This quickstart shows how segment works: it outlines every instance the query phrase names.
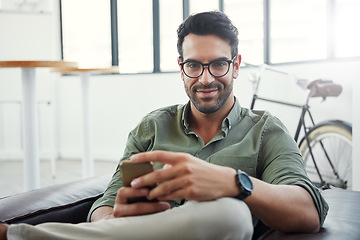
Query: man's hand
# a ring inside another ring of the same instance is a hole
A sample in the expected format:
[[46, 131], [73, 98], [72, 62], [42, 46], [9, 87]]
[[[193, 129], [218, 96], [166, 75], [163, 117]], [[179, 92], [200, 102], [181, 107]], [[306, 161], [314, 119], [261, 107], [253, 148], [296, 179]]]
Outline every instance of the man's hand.
[[139, 189], [131, 187], [123, 187], [118, 190], [112, 215], [116, 218], [120, 217], [124, 217], [144, 215], [160, 212], [170, 209], [170, 204], [167, 202], [141, 202], [129, 204], [127, 203], [129, 198], [140, 197], [147, 197], [149, 194], [149, 190], [146, 188], [139, 188]]
[[145, 188], [138, 189], [130, 187], [123, 187], [118, 190], [117, 195], [115, 201], [114, 207], [104, 206], [98, 208], [93, 212], [91, 217], [91, 221], [97, 221], [103, 219], [119, 218], [122, 217], [137, 216], [155, 213], [163, 211], [170, 209], [170, 204], [167, 202], [141, 202], [129, 204], [127, 203], [127, 199], [137, 197], [145, 197], [149, 195], [149, 190]]
[[134, 155], [129, 159], [134, 162], [157, 162], [165, 164], [167, 167], [153, 172], [133, 180], [131, 184], [133, 188], [140, 188], [157, 183], [157, 187], [151, 190], [148, 196], [149, 199], [169, 200], [182, 199], [201, 201], [213, 200], [223, 197], [229, 197], [237, 195], [240, 192], [236, 186], [235, 179], [236, 171], [232, 168], [220, 166], [208, 163], [189, 154], [185, 153], [178, 153], [162, 151], [155, 151], [151, 152], [147, 152]]
[[7, 235], [8, 225], [6, 224], [0, 224], [0, 240], [7, 240]]
[[[134, 162], [159, 162], [165, 165], [163, 169], [155, 171], [133, 180], [132, 187], [123, 187], [118, 190], [115, 202], [114, 208], [108, 207], [100, 207], [93, 212], [91, 221], [94, 221], [106, 218], [113, 218], [135, 216], [150, 214], [164, 211], [170, 208], [170, 204], [162, 201], [167, 200], [183, 199], [201, 201], [213, 200], [223, 197], [231, 197], [237, 195], [239, 191], [236, 185], [235, 180], [236, 171], [232, 168], [220, 166], [208, 163], [189, 154], [160, 151], [154, 151], [134, 155], [130, 158]], [[130, 204], [127, 203], [129, 198], [140, 197], [148, 197], [149, 200], [156, 199], [161, 200], [158, 202], [141, 202]], [[154, 185], [158, 185], [150, 191], [146, 186]]]

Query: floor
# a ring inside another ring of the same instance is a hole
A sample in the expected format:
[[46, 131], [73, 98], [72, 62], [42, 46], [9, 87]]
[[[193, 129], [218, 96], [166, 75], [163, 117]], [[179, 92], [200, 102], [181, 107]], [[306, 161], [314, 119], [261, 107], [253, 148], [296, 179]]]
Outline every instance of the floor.
[[[42, 187], [74, 181], [82, 179], [81, 160], [65, 160], [61, 159], [56, 161], [56, 175], [54, 178], [51, 173], [51, 166], [50, 161], [44, 161], [46, 160], [40, 162], [40, 186]], [[0, 198], [11, 195], [23, 192], [24, 191], [23, 184], [23, 162], [19, 160], [6, 161], [2, 160], [0, 162]], [[118, 162], [112, 161], [95, 161], [95, 165], [94, 167], [96, 176], [106, 174], [110, 174], [114, 172]]]

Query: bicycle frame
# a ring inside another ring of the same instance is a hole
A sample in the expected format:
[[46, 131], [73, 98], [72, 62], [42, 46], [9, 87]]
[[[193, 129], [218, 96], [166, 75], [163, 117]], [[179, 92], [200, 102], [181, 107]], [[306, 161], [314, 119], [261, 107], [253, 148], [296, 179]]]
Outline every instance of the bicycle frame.
[[[302, 105], [299, 105], [281, 101], [265, 98], [260, 97], [256, 94], [254, 94], [252, 100], [250, 108], [253, 111], [256, 100], [260, 100], [264, 101], [283, 105], [302, 109], [301, 113], [294, 138], [294, 139], [297, 143], [300, 133], [302, 127], [304, 130], [304, 136], [306, 140], [312, 160], [314, 164], [314, 166], [319, 177], [320, 178], [321, 186], [325, 185], [325, 182], [322, 177], [321, 174], [314, 157], [308, 136], [309, 134], [309, 129], [312, 127], [307, 127], [305, 121], [305, 116], [307, 113], [310, 118], [313, 127], [315, 124], [314, 120], [309, 109], [308, 101], [307, 99], [306, 104]], [[330, 160], [328, 156], [327, 158], [334, 171], [334, 169], [333, 165]], [[325, 153], [327, 155], [325, 148], [322, 146]]]
[[[305, 104], [303, 105], [294, 104], [287, 102], [280, 101], [266, 98], [259, 97], [256, 93], [253, 96], [251, 104], [250, 109], [253, 110], [255, 105], [256, 100], [260, 100], [264, 101], [283, 105], [291, 107], [300, 108], [301, 110], [301, 114], [297, 126], [294, 138], [295, 142], [299, 143], [298, 142], [301, 129], [302, 127], [304, 130], [304, 137], [306, 141], [311, 157], [313, 163], [318, 176], [320, 180], [320, 187], [325, 188], [323, 189], [329, 188], [329, 184], [326, 183], [323, 179], [315, 159], [310, 142], [309, 137], [310, 129], [315, 126], [315, 122], [309, 109], [310, 107], [308, 104], [309, 100], [309, 96], [307, 99]], [[335, 176], [339, 179], [340, 178], [321, 140], [319, 142], [323, 150], [327, 160], [331, 167]], [[306, 126], [305, 119], [306, 114], [309, 116], [312, 126]], [[346, 182], [341, 183], [346, 186]]]
[[[311, 96], [309, 92], [305, 105], [300, 105], [291, 103], [267, 98], [259, 97], [257, 94], [260, 83], [261, 77], [266, 69], [280, 74], [286, 75], [290, 78], [296, 79], [298, 84], [304, 89], [308, 88], [308, 83], [306, 79], [298, 79], [291, 74], [272, 67], [268, 65], [264, 64], [259, 68], [258, 74], [252, 81], [253, 82], [254, 90], [252, 101], [250, 107], [253, 111], [256, 100], [260, 100], [264, 101], [301, 109], [301, 114], [298, 122], [294, 139], [298, 144], [301, 128], [305, 129], [304, 130], [304, 138], [303, 138], [306, 142], [310, 155], [318, 176], [319, 176], [320, 182], [322, 188], [329, 188], [329, 184], [324, 181], [317, 164], [314, 156], [312, 146], [311, 148], [309, 136], [311, 132], [314, 127], [319, 126], [315, 122], [309, 109], [309, 100]], [[346, 182], [341, 180], [338, 173], [335, 168], [328, 154], [322, 141], [319, 141], [321, 147], [328, 162], [336, 178], [342, 182], [341, 187], [346, 186]], [[305, 122], [305, 116], [308, 115], [310, 119], [312, 126], [307, 126]], [[248, 64], [247, 65], [254, 67], [259, 67], [259, 66]], [[300, 81], [304, 80], [305, 82]]]

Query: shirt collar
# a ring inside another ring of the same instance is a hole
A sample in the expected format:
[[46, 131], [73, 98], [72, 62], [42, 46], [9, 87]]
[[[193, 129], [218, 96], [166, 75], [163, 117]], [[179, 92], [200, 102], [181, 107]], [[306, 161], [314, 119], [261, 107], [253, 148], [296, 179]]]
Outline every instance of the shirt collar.
[[234, 97], [235, 101], [233, 108], [231, 110], [228, 115], [224, 120], [222, 125], [223, 131], [225, 127], [226, 128], [229, 130], [234, 126], [239, 123], [239, 122], [241, 118], [241, 107], [239, 102], [236, 97]]
[[[222, 123], [222, 131], [226, 134], [227, 134], [229, 130], [239, 122], [241, 118], [241, 107], [239, 102], [236, 97], [234, 97], [235, 101], [234, 105], [230, 112], [229, 113], [225, 118]], [[182, 121], [185, 132], [189, 132], [190, 131], [189, 126], [187, 119], [190, 109], [190, 101], [184, 106], [182, 114]]]
[[184, 130], [187, 132], [189, 132], [190, 128], [189, 130], [189, 124], [187, 120], [188, 114], [190, 110], [190, 101], [188, 101], [188, 103], [184, 106], [181, 119], [183, 124]]

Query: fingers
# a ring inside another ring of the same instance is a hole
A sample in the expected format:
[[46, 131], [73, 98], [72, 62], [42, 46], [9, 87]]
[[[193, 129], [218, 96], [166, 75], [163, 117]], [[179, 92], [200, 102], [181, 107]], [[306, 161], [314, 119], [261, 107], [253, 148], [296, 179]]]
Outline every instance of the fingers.
[[151, 190], [148, 196], [148, 199], [171, 200], [179, 198], [185, 198], [190, 200], [192, 198], [187, 190], [191, 189], [192, 184], [190, 179], [187, 177], [181, 177], [179, 178], [174, 178], [173, 180], [167, 181], [164, 182], [160, 184], [155, 188]]
[[149, 214], [164, 211], [170, 208], [170, 204], [166, 202], [143, 202], [128, 204], [128, 199], [138, 197], [147, 197], [149, 193], [149, 190], [144, 188], [138, 189], [133, 188], [129, 187], [123, 187], [118, 190], [112, 215], [117, 218], [119, 217], [136, 216]]
[[127, 187], [123, 187], [118, 190], [115, 200], [116, 203], [123, 204], [127, 204], [129, 198], [141, 197], [145, 197], [148, 195], [149, 191], [147, 188], [137, 188], [139, 189]]
[[136, 188], [142, 188], [148, 186], [152, 186], [167, 180], [173, 179], [177, 174], [176, 168], [174, 167], [170, 168], [168, 167], [165, 169], [161, 169], [142, 176], [135, 179], [131, 182], [131, 187]]
[[188, 154], [182, 153], [178, 153], [162, 151], [156, 151], [150, 152], [137, 154], [132, 156], [131, 160], [135, 162], [141, 162], [146, 161], [159, 162], [164, 164], [163, 169], [157, 170], [151, 173], [147, 174], [135, 179], [131, 182], [131, 186], [135, 188], [140, 188], [153, 185], [159, 183], [170, 180], [177, 177], [191, 173], [192, 163], [196, 163], [197, 161], [194, 157]]
[[163, 167], [163, 169], [168, 169], [172, 167], [170, 164], [165, 164]]
[[157, 161], [165, 164], [164, 168], [142, 176], [135, 179], [130, 183], [133, 188], [142, 188], [156, 184], [159, 185], [150, 191], [148, 199], [154, 199], [161, 197], [165, 200], [174, 200], [167, 197], [177, 191], [177, 195], [181, 198], [187, 197], [183, 193], [192, 188], [186, 189], [196, 174], [196, 169], [202, 169], [203, 167], [198, 165], [202, 165], [206, 162], [199, 161], [189, 154], [157, 151], [134, 155], [134, 161]]
[[145, 152], [136, 154], [131, 156], [130, 160], [134, 162], [157, 162], [165, 164], [173, 165], [175, 163], [179, 161], [183, 158], [184, 159], [188, 158], [190, 155], [186, 153], [180, 153], [164, 151], [161, 151], [157, 150], [159, 151]]
[[159, 184], [147, 194], [148, 199], [171, 200], [179, 198], [184, 198], [190, 200], [204, 201], [205, 200], [212, 200], [222, 196], [229, 196], [227, 187], [234, 178], [234, 170], [227, 167], [216, 166], [205, 161], [199, 159], [189, 154], [183, 153], [178, 153], [162, 151], [156, 151], [152, 152], [149, 152], [132, 155], [131, 160], [135, 162], [145, 162], [147, 161], [163, 163], [167, 167], [142, 176], [135, 179], [130, 183], [133, 188], [142, 188], [156, 184]]
[[113, 214], [115, 218], [122, 217], [137, 216], [151, 214], [164, 211], [168, 209], [170, 209], [170, 204], [167, 202], [138, 202], [140, 203], [126, 204], [116, 205], [116, 207], [114, 207], [114, 211]]

